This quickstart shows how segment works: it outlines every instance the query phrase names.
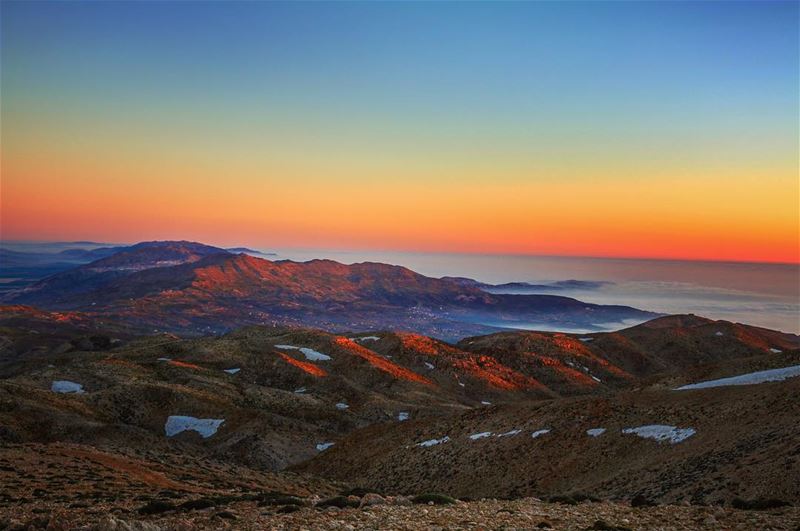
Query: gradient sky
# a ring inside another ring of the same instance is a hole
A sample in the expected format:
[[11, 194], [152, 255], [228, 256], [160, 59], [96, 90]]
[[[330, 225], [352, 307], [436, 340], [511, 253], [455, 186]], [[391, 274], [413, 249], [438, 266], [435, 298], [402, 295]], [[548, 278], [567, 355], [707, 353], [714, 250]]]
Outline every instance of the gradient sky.
[[3, 2], [2, 14], [2, 239], [133, 241], [157, 239], [192, 239], [214, 244], [286, 247], [587, 255], [799, 262], [800, 196], [798, 149], [798, 2], [284, 3], [248, 2]]

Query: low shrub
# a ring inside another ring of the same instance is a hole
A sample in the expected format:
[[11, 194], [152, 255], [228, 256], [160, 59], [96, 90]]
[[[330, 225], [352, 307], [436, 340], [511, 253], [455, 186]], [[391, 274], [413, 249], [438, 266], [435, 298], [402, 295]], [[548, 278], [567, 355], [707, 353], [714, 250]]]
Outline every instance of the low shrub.
[[216, 506], [217, 504], [214, 499], [206, 498], [200, 498], [193, 500], [189, 500], [179, 505], [179, 508], [183, 510], [200, 510], [205, 509]]
[[654, 501], [648, 498], [642, 494], [638, 494], [632, 498], [630, 502], [631, 507], [651, 507], [657, 505]]
[[449, 496], [441, 494], [433, 493], [426, 493], [413, 497], [411, 501], [416, 504], [427, 504], [432, 503], [436, 505], [441, 505], [452, 504], [457, 503], [455, 499]]
[[307, 504], [307, 502], [301, 498], [295, 496], [287, 495], [282, 496], [270, 497], [262, 499], [258, 502], [258, 506], [270, 506], [281, 505], [285, 506], [289, 505], [296, 506], [303, 506]]
[[766, 510], [783, 507], [792, 505], [792, 504], [784, 500], [761, 498], [750, 500], [745, 500], [740, 498], [736, 498], [731, 502], [731, 506], [737, 509], [744, 510]]
[[633, 531], [629, 528], [624, 526], [620, 526], [614, 525], [608, 523], [603, 520], [596, 520], [593, 525], [587, 528], [587, 531]]
[[161, 500], [154, 500], [138, 509], [139, 514], [145, 515], [158, 514], [170, 511], [176, 510], [176, 507], [173, 503]]
[[322, 508], [329, 507], [346, 508], [350, 507], [354, 508], [358, 507], [359, 503], [354, 501], [350, 501], [347, 496], [336, 496], [319, 502], [316, 506]]
[[557, 503], [569, 505], [577, 505], [578, 501], [571, 496], [567, 495], [553, 495], [546, 500], [551, 503]]
[[340, 495], [345, 496], [355, 496], [362, 497], [369, 493], [382, 494], [375, 490], [367, 488], [361, 487], [355, 487], [346, 490], [340, 493]]

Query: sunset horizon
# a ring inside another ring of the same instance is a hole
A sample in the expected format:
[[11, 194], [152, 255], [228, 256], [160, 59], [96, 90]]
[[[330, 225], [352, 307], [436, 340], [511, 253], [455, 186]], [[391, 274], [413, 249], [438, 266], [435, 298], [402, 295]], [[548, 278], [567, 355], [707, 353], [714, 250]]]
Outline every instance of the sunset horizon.
[[[268, 247], [358, 249], [800, 263], [798, 123], [797, 3], [580, 4], [517, 3], [498, 9], [482, 4], [153, 3], [7, 2], [3, 8], [2, 146], [2, 239], [136, 241], [171, 238], [223, 243], [233, 238]], [[303, 35], [284, 30], [301, 26]]]

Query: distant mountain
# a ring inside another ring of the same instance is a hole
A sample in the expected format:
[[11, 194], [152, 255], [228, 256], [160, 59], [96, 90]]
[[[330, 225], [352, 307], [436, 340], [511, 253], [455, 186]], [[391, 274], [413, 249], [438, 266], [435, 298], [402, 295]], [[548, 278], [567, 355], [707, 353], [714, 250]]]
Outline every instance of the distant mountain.
[[92, 249], [68, 249], [58, 252], [57, 256], [81, 261], [82, 262], [89, 262], [110, 256], [121, 251], [128, 249], [127, 245], [117, 247], [104, 247]]
[[108, 256], [124, 249], [126, 247], [110, 247], [89, 249], [73, 248], [53, 251], [48, 249], [60, 249], [62, 244], [50, 246], [44, 243], [38, 246], [20, 244], [14, 248], [0, 247], [0, 275], [4, 280], [0, 285], [0, 294], [25, 287], [38, 280], [73, 268], [78, 265], [86, 263]]
[[232, 253], [236, 253], [237, 254], [242, 253], [254, 255], [267, 256], [276, 256], [278, 253], [267, 252], [263, 252], [245, 247], [236, 247], [232, 248], [227, 248], [226, 250]]
[[620, 323], [627, 320], [642, 321], [657, 315], [628, 307], [588, 304], [571, 298], [548, 295], [509, 295], [495, 294], [451, 280], [427, 277], [403, 267], [369, 262], [347, 265], [328, 260], [313, 260], [308, 262], [272, 261], [244, 254], [233, 254], [223, 249], [190, 242], [147, 242], [132, 246], [110, 256], [47, 278], [5, 298], [9, 302], [34, 305], [53, 310], [78, 310], [142, 327], [191, 333], [221, 332], [247, 324], [292, 324], [319, 327], [330, 331], [387, 328], [419, 332], [450, 340], [468, 335], [506, 328], [538, 326], [601, 330], [610, 323]]
[[545, 284], [537, 284], [525, 282], [512, 282], [497, 284], [484, 283], [467, 277], [442, 277], [442, 280], [446, 280], [454, 282], [460, 285], [477, 288], [487, 292], [500, 294], [556, 292], [568, 290], [593, 290], [602, 288], [604, 286], [613, 284], [613, 282], [608, 281], [566, 280], [553, 282]]
[[123, 249], [103, 258], [51, 276], [30, 285], [17, 292], [8, 294], [5, 298], [47, 308], [65, 309], [70, 308], [79, 308], [85, 305], [95, 306], [96, 299], [108, 301], [110, 293], [104, 292], [117, 280], [126, 278], [133, 273], [155, 268], [166, 267], [195, 262], [206, 256], [217, 254], [228, 254], [226, 250], [189, 242], [143, 242]]

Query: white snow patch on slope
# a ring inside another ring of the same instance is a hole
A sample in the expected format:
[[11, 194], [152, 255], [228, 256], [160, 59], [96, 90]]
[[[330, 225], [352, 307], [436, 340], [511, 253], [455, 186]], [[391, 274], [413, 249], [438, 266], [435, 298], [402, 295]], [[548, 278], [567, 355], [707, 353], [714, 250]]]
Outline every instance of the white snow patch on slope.
[[157, 361], [162, 362], [167, 362], [171, 361], [171, 358], [165, 357], [159, 357], [157, 360]]
[[580, 341], [585, 342], [590, 342], [594, 340], [594, 338], [590, 337], [586, 337], [582, 338], [579, 338]]
[[478, 439], [490, 437], [492, 434], [492, 432], [482, 432], [480, 433], [473, 434], [468, 437], [472, 440], [478, 440]]
[[770, 352], [775, 353], [782, 353], [782, 351], [781, 349], [773, 348], [769, 348]]
[[514, 429], [507, 432], [495, 435], [497, 436], [495, 437], [504, 437], [513, 436], [519, 434], [523, 430], [519, 429]]
[[481, 401], [481, 404], [484, 405], [491, 405], [491, 402], [489, 401]]
[[410, 416], [408, 412], [399, 412], [397, 417], [398, 421], [403, 421], [408, 420]]
[[628, 434], [634, 434], [640, 436], [638, 437], [653, 439], [659, 442], [666, 441], [675, 444], [682, 442], [697, 433], [693, 428], [678, 428], [674, 426], [664, 425], [646, 425], [638, 427], [623, 429], [621, 433]]
[[292, 345], [282, 344], [277, 344], [279, 345], [275, 345], [274, 344], [275, 348], [286, 350], [297, 350], [300, 348]]
[[537, 438], [550, 432], [552, 430], [548, 429], [542, 429], [535, 431], [531, 434], [532, 438]]
[[327, 361], [331, 360], [331, 357], [327, 355], [310, 348], [303, 347], [299, 349], [301, 353], [303, 353], [307, 360], [312, 361]]
[[800, 376], [800, 365], [796, 365], [783, 368], [773, 369], [744, 374], [736, 376], [706, 381], [682, 386], [674, 390], [687, 390], [709, 388], [725, 386], [752, 385], [768, 382], [781, 381], [794, 377]]
[[85, 392], [82, 385], [74, 382], [63, 380], [59, 380], [57, 381], [53, 381], [51, 385], [51, 391], [58, 393], [67, 393], [82, 394]]
[[171, 437], [185, 431], [193, 430], [197, 432], [204, 438], [208, 438], [215, 434], [220, 426], [226, 420], [222, 419], [201, 419], [189, 416], [173, 416], [168, 417], [165, 426], [165, 432], [167, 437]]
[[338, 403], [334, 406], [339, 410], [345, 410], [349, 408], [349, 405], [345, 403]]
[[223, 371], [229, 374], [235, 374], [237, 373], [242, 369], [238, 368], [229, 368], [231, 369], [226, 369]]
[[425, 366], [430, 370], [436, 369], [434, 368], [436, 367], [432, 364], [428, 362], [424, 362]]
[[336, 443], [330, 442], [326, 442], [328, 443], [320, 443], [316, 445], [316, 450], [321, 452], [333, 446]]
[[606, 432], [606, 428], [592, 428], [594, 429], [590, 429], [586, 430], [587, 435], [588, 435], [592, 437], [597, 437], [601, 435]]
[[363, 337], [358, 337], [350, 338], [351, 340], [356, 341], [377, 341], [381, 339], [380, 337], [376, 336], [365, 336]]
[[439, 439], [432, 439], [421, 442], [415, 445], [421, 447], [429, 447], [449, 442], [450, 440], [449, 436], [445, 436]]
[[724, 336], [724, 333], [720, 331], [716, 331], [718, 332], [715, 332], [715, 336], [722, 337], [720, 336]]
[[305, 387], [301, 387], [294, 390], [295, 395], [296, 394], [301, 394], [305, 393], [307, 389]]

